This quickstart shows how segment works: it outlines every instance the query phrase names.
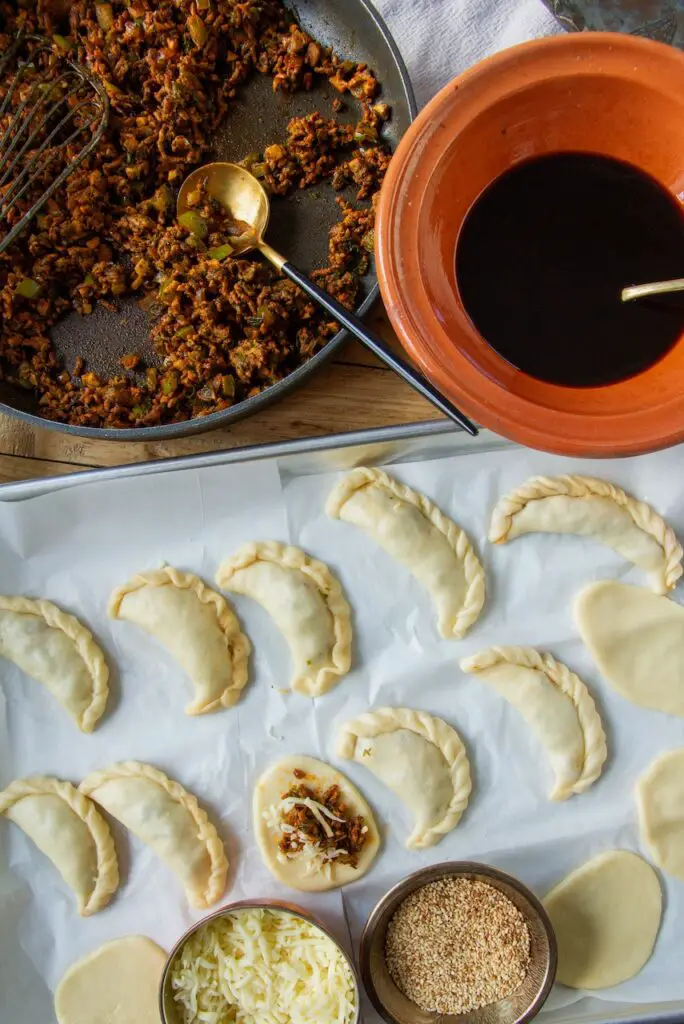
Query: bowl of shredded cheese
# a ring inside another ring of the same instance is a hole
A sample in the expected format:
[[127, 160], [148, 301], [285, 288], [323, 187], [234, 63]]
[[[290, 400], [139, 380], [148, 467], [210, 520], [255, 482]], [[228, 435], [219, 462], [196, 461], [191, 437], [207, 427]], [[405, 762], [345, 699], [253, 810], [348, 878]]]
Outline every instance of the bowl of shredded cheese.
[[351, 959], [333, 936], [320, 924], [299, 908], [276, 902], [261, 900], [228, 905], [200, 922], [182, 937], [171, 952], [162, 977], [160, 989], [160, 1010], [163, 1024], [322, 1024], [359, 1024], [359, 985]]
[[368, 919], [361, 941], [360, 957], [361, 977], [372, 1003], [388, 1024], [476, 1024], [527, 1024], [542, 1008], [554, 984], [557, 962], [556, 940], [550, 921], [535, 895], [515, 878], [486, 865], [469, 862], [448, 862], [423, 869], [402, 880], [381, 899]]

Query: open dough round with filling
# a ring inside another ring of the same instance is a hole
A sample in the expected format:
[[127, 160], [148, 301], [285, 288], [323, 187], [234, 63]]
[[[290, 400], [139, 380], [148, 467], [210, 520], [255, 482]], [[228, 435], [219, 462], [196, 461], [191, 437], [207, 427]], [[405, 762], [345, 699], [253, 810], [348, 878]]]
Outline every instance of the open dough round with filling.
[[599, 989], [615, 986], [638, 974], [651, 957], [660, 926], [662, 911], [662, 893], [657, 875], [648, 863], [635, 854], [621, 850], [612, 850], [599, 855], [572, 872], [546, 896], [543, 902], [554, 929], [558, 944], [558, 962], [557, 981], [572, 988]]
[[[380, 844], [379, 832], [370, 807], [364, 797], [344, 775], [326, 763], [307, 756], [291, 755], [273, 764], [260, 777], [254, 790], [253, 807], [255, 835], [264, 863], [278, 880], [289, 887], [303, 891], [324, 891], [345, 885], [364, 875], [377, 855]], [[346, 849], [344, 843], [335, 839], [341, 825], [353, 841], [361, 833], [363, 840], [357, 853]], [[318, 835], [320, 842], [310, 836], [312, 832]], [[305, 829], [297, 826], [300, 817]], [[337, 792], [331, 795], [334, 786]]]
[[55, 995], [55, 1013], [59, 1024], [159, 1024], [159, 987], [167, 956], [165, 952], [150, 939], [140, 936], [128, 936], [107, 943], [80, 959], [69, 968], [58, 985]]

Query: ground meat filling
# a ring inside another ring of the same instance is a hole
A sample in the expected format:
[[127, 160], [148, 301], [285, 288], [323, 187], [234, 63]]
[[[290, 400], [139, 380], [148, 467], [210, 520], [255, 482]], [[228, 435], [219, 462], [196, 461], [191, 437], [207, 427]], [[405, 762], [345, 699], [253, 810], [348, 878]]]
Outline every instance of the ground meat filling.
[[362, 816], [350, 814], [338, 785], [333, 785], [322, 793], [312, 785], [299, 783], [293, 786], [282, 795], [280, 828], [282, 835], [279, 845], [280, 854], [288, 860], [299, 856], [305, 848], [314, 848], [321, 856], [322, 863], [345, 864], [356, 868], [359, 855], [368, 838], [368, 829]]
[[[370, 68], [340, 59], [297, 27], [279, 0], [74, 0], [70, 9], [55, 0], [0, 0], [0, 52], [8, 48], [17, 31], [40, 32], [53, 40], [52, 62], [67, 54], [88, 67], [103, 83], [111, 104], [110, 122], [99, 148], [71, 176], [12, 247], [0, 257], [0, 378], [37, 393], [42, 416], [91, 427], [152, 426], [215, 413], [260, 392], [315, 355], [337, 331], [338, 326], [295, 286], [257, 256], [233, 257], [221, 226], [210, 218], [205, 228], [176, 221], [176, 192], [188, 173], [207, 158], [212, 134], [227, 116], [238, 88], [255, 72], [271, 75], [275, 90], [310, 89], [323, 75], [343, 98], [349, 93], [362, 103], [362, 119], [354, 126], [315, 114], [292, 118], [285, 137], [242, 161], [275, 197], [325, 181], [338, 190], [352, 185], [362, 206], [354, 207], [340, 199], [340, 220], [330, 232], [328, 265], [313, 276], [348, 309], [356, 307], [372, 250], [376, 200], [390, 158], [380, 137], [390, 110], [377, 100], [378, 84]], [[71, 367], [61, 365], [51, 341], [51, 328], [69, 311], [87, 316], [98, 303], [114, 309], [124, 296], [133, 296], [152, 316], [151, 338], [157, 358], [147, 364], [139, 353], [129, 351], [121, 358], [121, 373], [106, 380], [79, 357]], [[19, 216], [35, 199], [43, 186], [24, 195]], [[11, 69], [0, 83], [0, 103], [12, 83]], [[66, 152], [73, 161], [81, 143]]]

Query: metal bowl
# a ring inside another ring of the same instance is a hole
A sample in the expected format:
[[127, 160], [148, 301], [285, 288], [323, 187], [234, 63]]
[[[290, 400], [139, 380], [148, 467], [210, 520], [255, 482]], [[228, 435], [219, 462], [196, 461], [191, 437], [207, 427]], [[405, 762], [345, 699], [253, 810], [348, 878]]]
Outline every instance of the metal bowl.
[[184, 933], [175, 945], [168, 957], [161, 979], [159, 997], [160, 1015], [162, 1024], [182, 1024], [171, 988], [171, 973], [175, 959], [187, 942], [198, 930], [214, 920], [228, 916], [238, 910], [269, 909], [301, 918], [311, 923], [330, 939], [338, 949], [348, 964], [354, 981], [356, 1013], [351, 1024], [360, 1024], [360, 989], [357, 971], [349, 955], [331, 932], [312, 915], [297, 905], [269, 899], [256, 899], [235, 902], [225, 906], [204, 918]]
[[[388, 1024], [463, 1024], [525, 1024], [539, 1012], [548, 997], [554, 982], [557, 968], [557, 950], [554, 932], [544, 908], [531, 891], [515, 878], [487, 865], [471, 862], [447, 862], [417, 871], [393, 887], [378, 903], [368, 919], [361, 939], [360, 966], [363, 983], [374, 1006]], [[446, 877], [463, 877], [483, 882], [501, 891], [519, 910], [527, 921], [531, 942], [531, 966], [522, 985], [508, 998], [461, 1015], [450, 1015], [424, 1011], [401, 993], [390, 976], [385, 959], [385, 942], [388, 923], [400, 904], [412, 893], [430, 883]]]

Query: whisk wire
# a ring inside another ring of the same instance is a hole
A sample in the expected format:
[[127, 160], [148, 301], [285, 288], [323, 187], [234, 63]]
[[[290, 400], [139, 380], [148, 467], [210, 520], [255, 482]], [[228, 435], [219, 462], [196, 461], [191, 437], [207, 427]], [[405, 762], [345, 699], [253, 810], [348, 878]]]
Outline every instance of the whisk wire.
[[[0, 226], [3, 220], [9, 227], [7, 234], [0, 239], [0, 254], [6, 250], [56, 191], [98, 145], [108, 122], [109, 102], [102, 84], [85, 69], [64, 57], [57, 58], [65, 67], [54, 79], [55, 65], [51, 62], [16, 105], [12, 106], [29, 72], [38, 72], [40, 53], [53, 53], [51, 44], [42, 38], [30, 36], [17, 41], [16, 45], [0, 62], [0, 77], [18, 54], [24, 41], [32, 41], [38, 45], [29, 58], [19, 62], [12, 82], [0, 106], [0, 119], [9, 115], [9, 121], [0, 138]], [[51, 166], [61, 154], [68, 158], [63, 169], [14, 225], [10, 224], [9, 217], [33, 186], [43, 182]], [[70, 147], [83, 135], [85, 143], [74, 158], [70, 158]]]

